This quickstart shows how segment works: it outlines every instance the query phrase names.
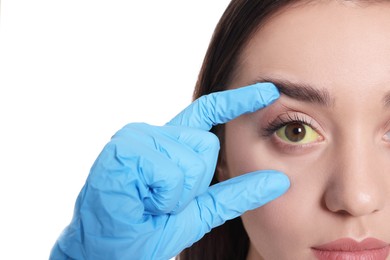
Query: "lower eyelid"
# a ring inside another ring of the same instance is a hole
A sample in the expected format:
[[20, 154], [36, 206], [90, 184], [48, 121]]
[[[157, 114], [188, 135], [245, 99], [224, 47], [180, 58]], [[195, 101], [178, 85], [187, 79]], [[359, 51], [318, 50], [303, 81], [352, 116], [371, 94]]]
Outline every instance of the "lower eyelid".
[[320, 134], [319, 136], [319, 140], [314, 142], [302, 144], [296, 143], [298, 144], [294, 144], [288, 143], [282, 140], [274, 134], [273, 136], [272, 134], [271, 140], [277, 147], [280, 150], [287, 153], [296, 153], [309, 152], [313, 147], [314, 149], [317, 145], [321, 144], [324, 139]]

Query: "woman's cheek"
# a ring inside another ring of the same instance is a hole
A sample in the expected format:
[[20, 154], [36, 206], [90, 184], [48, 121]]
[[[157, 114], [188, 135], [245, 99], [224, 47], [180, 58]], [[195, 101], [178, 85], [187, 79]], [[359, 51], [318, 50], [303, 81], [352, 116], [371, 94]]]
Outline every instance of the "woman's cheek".
[[[326, 166], [326, 162], [320, 162], [314, 158], [294, 158], [280, 157], [261, 146], [255, 149], [263, 156], [256, 156], [251, 158], [250, 167], [245, 170], [264, 169], [276, 169], [284, 172], [289, 176], [291, 184], [290, 188], [285, 194], [273, 201], [257, 209], [247, 212], [241, 216], [245, 227], [248, 234], [252, 243], [256, 248], [258, 252], [262, 252], [265, 259], [289, 259], [282, 255], [274, 256], [275, 252], [293, 252], [298, 248], [307, 248], [312, 239], [309, 234], [317, 234], [318, 228], [317, 223], [313, 222], [313, 219], [322, 219], [324, 215], [324, 211], [321, 204], [324, 188], [324, 173]], [[298, 236], [295, 234], [307, 234], [303, 236]]]
[[241, 216], [247, 233], [250, 239], [251, 243], [256, 249], [256, 251], [261, 253], [265, 259], [286, 259], [280, 256], [278, 257], [273, 254], [289, 251], [293, 253], [295, 248], [302, 248], [302, 245], [306, 244], [305, 238], [295, 235], [298, 234], [310, 234], [310, 230], [304, 223], [308, 221], [302, 213], [298, 214], [300, 207], [300, 205], [291, 201], [287, 198], [280, 197], [274, 201], [267, 204], [260, 208], [247, 212]]

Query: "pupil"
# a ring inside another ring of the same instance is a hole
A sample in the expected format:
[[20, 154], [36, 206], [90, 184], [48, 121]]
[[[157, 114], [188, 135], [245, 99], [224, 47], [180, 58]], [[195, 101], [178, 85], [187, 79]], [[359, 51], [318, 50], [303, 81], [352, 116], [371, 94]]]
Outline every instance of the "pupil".
[[285, 130], [285, 134], [289, 141], [294, 142], [298, 142], [305, 138], [306, 131], [304, 125], [299, 123], [293, 123], [288, 125], [287, 125]]

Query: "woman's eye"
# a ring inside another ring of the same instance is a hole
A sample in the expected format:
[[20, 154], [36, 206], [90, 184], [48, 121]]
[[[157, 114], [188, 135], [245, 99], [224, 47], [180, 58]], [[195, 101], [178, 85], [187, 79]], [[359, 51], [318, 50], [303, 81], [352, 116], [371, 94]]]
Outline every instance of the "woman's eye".
[[281, 139], [286, 142], [290, 143], [303, 144], [311, 143], [317, 141], [321, 136], [311, 127], [305, 124], [297, 122], [293, 122], [295, 123], [290, 123], [282, 127], [276, 131], [276, 135]]

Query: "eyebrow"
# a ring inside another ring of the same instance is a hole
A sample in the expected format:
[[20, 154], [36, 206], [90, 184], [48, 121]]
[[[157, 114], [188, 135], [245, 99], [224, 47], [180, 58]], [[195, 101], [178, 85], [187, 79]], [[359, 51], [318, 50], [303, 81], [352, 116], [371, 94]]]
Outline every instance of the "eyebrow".
[[[296, 83], [283, 79], [278, 79], [265, 77], [261, 77], [252, 83], [258, 83], [269, 82], [274, 84], [278, 88], [279, 92], [293, 99], [309, 103], [317, 104], [322, 106], [329, 107], [334, 103], [334, 97], [333, 99], [328, 91], [329, 90], [317, 88], [305, 83]], [[387, 100], [390, 107], [390, 92]]]

